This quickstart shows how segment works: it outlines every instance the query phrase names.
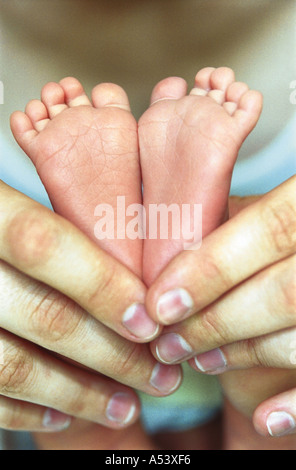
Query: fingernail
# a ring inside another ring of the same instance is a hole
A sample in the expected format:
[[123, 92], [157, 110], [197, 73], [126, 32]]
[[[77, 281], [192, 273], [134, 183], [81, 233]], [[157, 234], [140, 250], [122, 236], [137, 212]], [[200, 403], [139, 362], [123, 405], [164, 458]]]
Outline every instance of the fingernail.
[[288, 413], [283, 411], [279, 411], [277, 412], [273, 412], [268, 416], [266, 424], [267, 424], [268, 431], [271, 436], [278, 437], [283, 436], [290, 433], [294, 431], [296, 427], [296, 423], [294, 418]]
[[125, 328], [136, 337], [142, 339], [149, 340], [157, 335], [159, 327], [148, 315], [145, 308], [143, 304], [133, 304], [124, 313], [122, 322]]
[[164, 324], [169, 324], [177, 322], [182, 320], [188, 316], [191, 312], [194, 304], [192, 299], [189, 293], [185, 289], [179, 288], [181, 289], [175, 289], [167, 292], [160, 297], [157, 304], [157, 314], [160, 322]]
[[162, 362], [169, 364], [187, 359], [188, 359], [192, 356], [193, 352], [191, 347], [186, 341], [183, 337], [178, 334], [171, 333], [162, 336], [158, 339], [156, 345], [156, 354], [159, 360]]
[[171, 393], [177, 389], [180, 384], [182, 379], [182, 374], [180, 366], [171, 366], [165, 365], [158, 363], [154, 368], [150, 380], [150, 385], [162, 393], [162, 394], [167, 395]]
[[202, 372], [215, 375], [227, 371], [227, 361], [221, 349], [217, 348], [208, 352], [203, 353], [195, 357], [195, 363], [198, 369]]
[[136, 406], [133, 399], [129, 394], [122, 392], [118, 392], [113, 395], [109, 401], [106, 410], [106, 415], [109, 420], [115, 422], [119, 424], [124, 425], [132, 421], [136, 411]]
[[71, 422], [71, 417], [54, 409], [48, 408], [45, 412], [43, 416], [43, 427], [44, 427], [46, 431], [53, 431], [51, 432], [61, 431], [66, 429], [70, 426]]

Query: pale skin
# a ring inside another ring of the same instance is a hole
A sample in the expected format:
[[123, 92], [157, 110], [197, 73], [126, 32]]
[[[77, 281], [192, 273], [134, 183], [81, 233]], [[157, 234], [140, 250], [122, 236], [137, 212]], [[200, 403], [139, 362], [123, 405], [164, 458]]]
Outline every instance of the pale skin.
[[[157, 92], [157, 88], [155, 92], [157, 93], [155, 94], [159, 93], [159, 91], [161, 88], [159, 87]], [[171, 95], [170, 97], [166, 97], [168, 98], [172, 98]], [[159, 98], [161, 99], [164, 97]], [[177, 97], [180, 98], [180, 96]], [[179, 94], [179, 91], [178, 92]], [[232, 111], [233, 113], [233, 110]]]
[[[245, 83], [236, 81], [233, 70], [226, 67], [205, 67], [196, 74], [193, 89], [187, 95], [187, 85], [184, 80], [176, 78], [165, 79], [156, 86], [152, 94], [152, 104], [139, 121], [139, 138], [144, 194], [143, 200], [147, 215], [151, 204], [166, 204], [167, 208], [176, 203], [180, 208], [183, 204], [201, 204], [203, 213], [202, 222], [202, 238], [204, 238], [228, 218], [228, 198], [233, 168], [240, 148], [243, 142], [256, 125], [262, 109], [262, 97], [260, 93], [250, 89]], [[171, 259], [184, 249], [184, 237], [173, 238], [169, 234], [169, 239], [145, 240], [143, 252], [143, 280], [149, 287]], [[149, 229], [149, 216], [146, 224]]]
[[[204, 240], [202, 249], [198, 252], [182, 253], [171, 263], [148, 292], [147, 307], [154, 317], [160, 319], [157, 313], [157, 300], [161, 293], [176, 288], [176, 283], [191, 291], [194, 299], [191, 313], [183, 308], [182, 314], [189, 317], [177, 325], [165, 326], [164, 335], [176, 333], [189, 342], [198, 361], [191, 359], [190, 364], [201, 372], [200, 363], [211, 365], [207, 373], [219, 373], [234, 369], [247, 369], [260, 366], [257, 370], [230, 372], [221, 376], [222, 383], [233, 404], [253, 420], [257, 431], [264, 436], [269, 437], [268, 418], [272, 412], [283, 412], [292, 417], [291, 424], [295, 418], [295, 363], [292, 359], [294, 350], [295, 338], [295, 217], [294, 207], [296, 179], [295, 176], [264, 197], [234, 200], [232, 206], [234, 217]], [[168, 335], [154, 342], [152, 349], [157, 357], [169, 350], [168, 342], [172, 338]], [[222, 364], [212, 364], [213, 355], [199, 354], [219, 347], [227, 361]], [[245, 329], [245, 318], [253, 323], [251, 340]], [[270, 297], [276, 292], [277, 303], [274, 309], [270, 307]], [[280, 435], [284, 430], [276, 428], [273, 435]], [[294, 437], [287, 446], [295, 446]], [[266, 368], [264, 374], [261, 367], [270, 367], [270, 373]], [[195, 268], [197, 263], [202, 268], [197, 272]], [[260, 298], [260, 311], [256, 299]], [[269, 445], [276, 446], [274, 439]], [[246, 308], [246, 317], [241, 309]], [[240, 322], [236, 321], [241, 311]], [[284, 431], [293, 433], [293, 428]], [[242, 233], [251, 235], [242, 237]], [[255, 257], [249, 256], [252, 251]], [[284, 369], [278, 371], [272, 368]]]
[[[170, 381], [173, 388], [180, 382], [179, 368], [159, 369], [159, 364], [152, 358], [147, 345], [131, 342], [129, 330], [124, 331], [126, 338], [114, 332], [124, 329], [120, 322], [125, 303], [144, 302], [146, 289], [138, 278], [99, 248], [70, 223], [1, 182], [1, 205], [3, 209], [1, 219], [1, 280], [4, 287], [1, 292], [2, 318], [1, 335], [4, 363], [1, 367], [1, 427], [12, 429], [46, 430], [44, 415], [46, 408], [54, 408], [68, 415], [91, 420], [116, 429], [136, 421], [139, 410], [139, 403], [135, 394], [127, 387], [117, 382], [122, 382], [129, 386], [157, 395], [170, 392], [167, 387]], [[107, 412], [109, 401], [115, 393], [122, 402], [122, 416]], [[107, 312], [107, 304], [113, 316], [113, 331], [98, 321], [102, 311]], [[62, 390], [72, 390], [72, 402]], [[71, 366], [62, 360], [59, 355], [70, 358]], [[52, 387], [48, 388], [43, 385], [49, 376]], [[32, 342], [44, 347], [43, 351], [33, 347]], [[77, 269], [73, 269], [74, 258], [79, 259]], [[86, 371], [74, 366], [73, 361], [82, 365]], [[114, 289], [119, 293], [120, 303], [113, 294]], [[56, 429], [54, 422], [48, 424], [48, 429]], [[25, 362], [27, 366], [24, 373], [22, 366]], [[91, 371], [100, 372], [104, 376], [95, 374]], [[152, 387], [150, 376], [154, 375]], [[53, 355], [45, 350], [57, 353]]]
[[[295, 360], [291, 360], [295, 347], [295, 245], [295, 179], [291, 179], [284, 187], [279, 188], [262, 200], [258, 198], [232, 199], [230, 206], [230, 217], [236, 216], [228, 233], [225, 226], [224, 231], [216, 231], [216, 250], [207, 245], [207, 238], [203, 242], [206, 247], [196, 251], [184, 252], [172, 262], [172, 270], [166, 269], [148, 293], [147, 308], [155, 320], [163, 324], [178, 323], [164, 329], [161, 336], [152, 343], [152, 349], [156, 358], [166, 363], [177, 363], [202, 352], [207, 340], [223, 348], [196, 357], [188, 362], [198, 371], [216, 374], [234, 369], [246, 369], [259, 366], [259, 370], [243, 371], [221, 375], [221, 381], [226, 395], [234, 406], [243, 413], [240, 425], [246, 424], [243, 415], [253, 418], [256, 430], [264, 436], [278, 436], [293, 433], [295, 420], [294, 391], [287, 392], [295, 384]], [[183, 296], [177, 296], [173, 302], [166, 297], [166, 310], [161, 302], [152, 312], [150, 303], [154, 296], [154, 288], [161, 285], [164, 290], [167, 286], [167, 274], [179, 283], [185, 271], [196, 296], [188, 309], [179, 303]], [[230, 72], [222, 69], [214, 70], [204, 69], [196, 75], [195, 84], [199, 89], [227, 88], [225, 102], [230, 95], [243, 96], [247, 89], [245, 84], [233, 84]], [[219, 301], [220, 296], [237, 284], [224, 285], [232, 273], [228, 265], [223, 266], [223, 253], [226, 260], [233, 263], [233, 271], [241, 275], [244, 268], [249, 270], [249, 276], [273, 263], [271, 252], [274, 256], [279, 252], [276, 265], [228, 294]], [[213, 224], [219, 225], [225, 216], [225, 209], [218, 203], [214, 209], [221, 211], [215, 221], [215, 211], [210, 209], [213, 197], [211, 191], [206, 197], [203, 233], [204, 237], [213, 230]], [[155, 261], [147, 266], [148, 282], [159, 274], [163, 267], [161, 255], [155, 250]], [[164, 181], [158, 178], [153, 186], [159, 186], [162, 199], [157, 199], [157, 193], [152, 195], [152, 201], [172, 203]], [[163, 82], [155, 90], [155, 108], [164, 97], [173, 100], [174, 96], [166, 95], [162, 89], [167, 85]], [[265, 255], [266, 265], [253, 267], [260, 259], [255, 255], [248, 260], [251, 247]], [[227, 434], [225, 445], [232, 449], [236, 445], [235, 438], [236, 434], [234, 429]], [[277, 443], [284, 448], [295, 448], [294, 437]], [[180, 169], [176, 166], [176, 183], [184, 173], [184, 151]], [[261, 225], [260, 244], [256, 243], [256, 228], [259, 223], [257, 214], [260, 214]], [[214, 300], [208, 297], [204, 305], [195, 304], [196, 300], [202, 303], [203, 291], [206, 297], [209, 291], [216, 296]], [[252, 433], [249, 425], [248, 433], [251, 447], [256, 441], [256, 433]], [[259, 443], [269, 449], [275, 447], [275, 442], [267, 440]], [[182, 315], [191, 315], [196, 309], [198, 314], [181, 324]], [[245, 208], [245, 219], [239, 219], [238, 213], [249, 205], [250, 214]], [[259, 407], [261, 402], [282, 391], [286, 392], [277, 398], [268, 400]], [[225, 291], [217, 293], [219, 275]], [[223, 245], [223, 233], [229, 234], [229, 244]], [[236, 254], [240, 249], [245, 255], [241, 263]], [[164, 255], [168, 258], [168, 249], [162, 240]], [[159, 120], [162, 124], [164, 113], [160, 107]], [[146, 259], [153, 259], [153, 241], [151, 250]], [[253, 332], [250, 338], [248, 328], [253, 322]], [[238, 222], [237, 239], [232, 235], [236, 232], [235, 220]], [[170, 248], [173, 252], [178, 250], [176, 243]], [[149, 111], [157, 121], [155, 109]], [[228, 405], [228, 416], [234, 413]], [[212, 175], [204, 178], [208, 181], [216, 176]], [[153, 124], [150, 139], [153, 145]], [[202, 149], [201, 140], [195, 148]], [[189, 165], [189, 172], [194, 173], [193, 166]], [[224, 187], [216, 181], [216, 188]], [[275, 407], [275, 414], [271, 414], [271, 407]], [[168, 170], [172, 181], [174, 173]], [[191, 140], [198, 139], [195, 132]], [[152, 155], [157, 147], [152, 145]], [[192, 188], [184, 188], [193, 194]], [[212, 215], [212, 219], [207, 218], [208, 212]], [[168, 311], [173, 316], [167, 319]], [[236, 342], [240, 334], [242, 341]], [[271, 292], [273, 301], [268, 300]], [[179, 197], [176, 190], [173, 197]], [[212, 285], [208, 283], [213, 275]], [[285, 401], [289, 395], [292, 401]], [[206, 150], [211, 154], [210, 145]], [[254, 203], [254, 213], [250, 210]], [[278, 300], [274, 302], [274, 292]], [[176, 304], [180, 307], [177, 314]], [[177, 91], [172, 88], [172, 95]], [[192, 266], [188, 273], [187, 266]], [[239, 264], [241, 271], [236, 270]], [[251, 217], [254, 225], [252, 230]], [[206, 350], [212, 349], [207, 345]]]

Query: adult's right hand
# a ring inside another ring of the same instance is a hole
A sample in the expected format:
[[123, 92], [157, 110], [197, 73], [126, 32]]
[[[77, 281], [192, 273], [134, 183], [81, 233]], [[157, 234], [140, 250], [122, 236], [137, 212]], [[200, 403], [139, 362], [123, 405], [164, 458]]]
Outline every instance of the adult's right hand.
[[181, 370], [179, 365], [162, 365], [154, 359], [146, 343], [158, 335], [158, 327], [147, 315], [143, 306], [146, 293], [145, 287], [137, 277], [98, 247], [69, 222], [0, 181], [0, 423], [0, 428], [35, 431], [55, 431], [69, 424], [70, 416], [86, 419], [116, 429], [126, 426], [136, 421], [140, 408], [138, 397], [130, 387], [155, 396], [164, 396], [173, 392], [181, 382]]

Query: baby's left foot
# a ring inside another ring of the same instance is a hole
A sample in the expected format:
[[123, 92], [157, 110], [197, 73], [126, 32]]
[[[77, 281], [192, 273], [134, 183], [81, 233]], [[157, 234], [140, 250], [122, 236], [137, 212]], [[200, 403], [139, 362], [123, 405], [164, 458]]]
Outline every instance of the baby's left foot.
[[[15, 112], [11, 117], [11, 127], [15, 138], [34, 164], [47, 191], [55, 212], [69, 220], [107, 251], [140, 276], [142, 267], [142, 241], [138, 239], [132, 240], [126, 237], [117, 237], [117, 221], [121, 220], [122, 231], [125, 229], [125, 215], [117, 212], [117, 198], [122, 197], [127, 207], [132, 204], [142, 204], [140, 167], [138, 149], [137, 123], [131, 112], [128, 98], [124, 90], [115, 84], [105, 83], [97, 85], [92, 92], [92, 102], [87, 96], [80, 82], [70, 76], [58, 83], [49, 83], [42, 88], [42, 100], [33, 100], [28, 103], [25, 113]], [[112, 233], [106, 237], [99, 238], [94, 230], [98, 221], [96, 215], [97, 207], [102, 211], [106, 207], [113, 210], [114, 238]]]
[[[168, 208], [171, 204], [178, 205], [181, 213], [181, 205], [201, 204], [203, 212], [203, 223], [202, 236], [204, 237], [226, 220], [228, 213], [228, 199], [233, 168], [241, 145], [258, 121], [262, 106], [262, 98], [259, 92], [249, 90], [247, 85], [236, 81], [232, 70], [225, 67], [216, 69], [212, 68], [204, 68], [196, 75], [195, 86], [188, 97], [186, 93], [187, 86], [184, 80], [179, 78], [169, 78], [159, 83], [154, 89], [151, 100], [152, 104], [140, 119], [139, 128], [140, 155], [144, 192], [144, 205], [147, 215], [152, 204], [156, 205], [163, 204]], [[184, 246], [184, 239], [149, 239], [149, 217], [146, 243], [144, 243], [143, 270], [144, 280], [149, 286], [165, 266]]]

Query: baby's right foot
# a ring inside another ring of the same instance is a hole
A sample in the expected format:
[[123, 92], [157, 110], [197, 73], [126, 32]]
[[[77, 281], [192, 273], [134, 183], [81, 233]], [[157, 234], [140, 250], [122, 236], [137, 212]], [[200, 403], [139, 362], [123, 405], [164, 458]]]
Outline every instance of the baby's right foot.
[[[33, 162], [48, 193], [55, 211], [72, 222], [103, 248], [129, 267], [136, 274], [141, 277], [142, 259], [142, 242], [139, 238], [132, 240], [126, 237], [117, 237], [117, 196], [124, 196], [126, 207], [131, 204], [142, 204], [140, 164], [139, 163], [137, 124], [130, 110], [128, 98], [122, 87], [112, 84], [101, 84], [94, 88], [91, 103], [85, 93], [81, 84], [75, 78], [67, 78], [58, 83], [49, 83], [42, 89], [42, 101], [34, 100], [28, 103], [25, 113], [19, 112], [14, 113], [11, 118], [11, 126], [14, 137]], [[95, 216], [95, 207], [105, 204], [114, 209], [114, 239], [97, 239], [94, 229], [98, 220]], [[121, 226], [126, 221], [124, 216]]]
[[[167, 208], [172, 204], [178, 204], [181, 213], [181, 205], [201, 204], [203, 212], [202, 235], [204, 237], [226, 220], [228, 215], [228, 198], [233, 168], [241, 145], [258, 121], [262, 106], [262, 98], [259, 92], [249, 90], [246, 84], [235, 81], [233, 70], [224, 67], [219, 69], [207, 68], [203, 69], [196, 75], [195, 86], [190, 95], [186, 95], [187, 86], [184, 80], [179, 78], [170, 78], [162, 81], [155, 88], [152, 95], [152, 104], [139, 121], [139, 133], [140, 153], [144, 193], [144, 206], [148, 215], [151, 205], [164, 204]], [[147, 285], [151, 284], [166, 265], [184, 246], [184, 239], [149, 239], [149, 219], [146, 239], [144, 244], [143, 267], [143, 278]]]

